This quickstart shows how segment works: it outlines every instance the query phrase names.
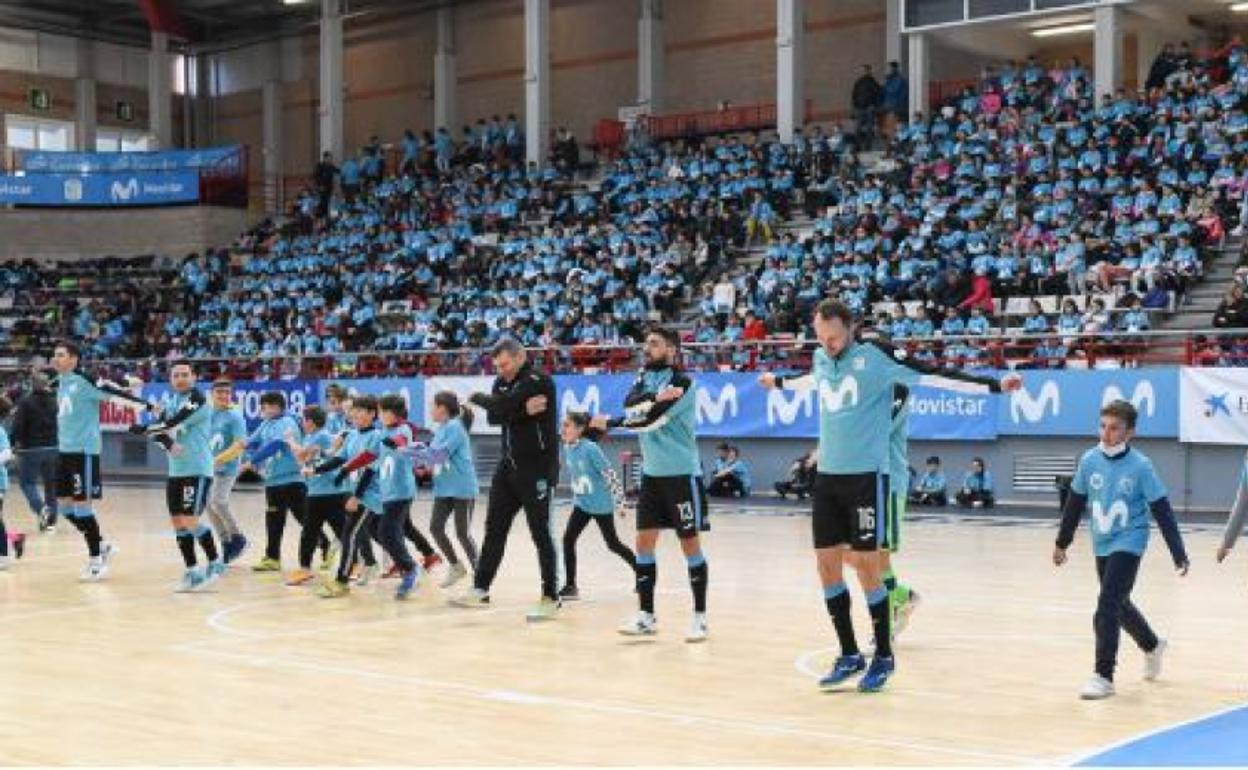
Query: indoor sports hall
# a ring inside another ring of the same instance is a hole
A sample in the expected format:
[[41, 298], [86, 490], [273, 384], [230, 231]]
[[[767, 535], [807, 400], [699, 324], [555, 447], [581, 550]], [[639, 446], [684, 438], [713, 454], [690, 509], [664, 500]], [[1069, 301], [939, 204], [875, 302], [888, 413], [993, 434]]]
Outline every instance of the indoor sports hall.
[[1248, 2], [1198, 0], [0, 0], [0, 654], [0, 764], [18, 766], [735, 765], [1248, 766], [1248, 557], [1240, 543], [1248, 502]]

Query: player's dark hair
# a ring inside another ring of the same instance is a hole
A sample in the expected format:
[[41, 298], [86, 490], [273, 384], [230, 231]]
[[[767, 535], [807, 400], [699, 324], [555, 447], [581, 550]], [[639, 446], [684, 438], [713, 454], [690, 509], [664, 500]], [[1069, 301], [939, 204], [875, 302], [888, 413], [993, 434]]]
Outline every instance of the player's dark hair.
[[325, 395], [327, 399], [331, 398], [341, 400], [348, 396], [348, 392], [346, 388], [340, 384], [336, 383], [333, 383], [325, 387]]
[[57, 342], [54, 347], [54, 353], [56, 348], [60, 348], [65, 350], [70, 355], [77, 358], [81, 358], [81, 347], [75, 342], [68, 339], [64, 339]]
[[352, 402], [353, 407], [376, 413], [379, 407], [378, 400], [376, 396], [368, 394], [362, 394], [355, 397]]
[[225, 389], [232, 389], [234, 385], [233, 380], [227, 377], [222, 377], [213, 381], [212, 386], [212, 390]]
[[279, 391], [269, 391], [262, 394], [260, 398], [259, 403], [263, 406], [269, 405], [276, 406], [284, 411], [287, 406], [286, 395]]
[[192, 374], [196, 374], [195, 367], [189, 359], [181, 358], [172, 361], [169, 366], [169, 370], [171, 371], [175, 368], [181, 366], [185, 366], [190, 369]]
[[681, 347], [681, 341], [679, 333], [673, 329], [667, 327], [655, 326], [649, 329], [648, 334], [657, 336], [663, 339], [670, 346], [677, 348]]
[[830, 321], [834, 319], [840, 319], [844, 325], [848, 327], [852, 325], [854, 317], [851, 308], [840, 300], [834, 299], [824, 299], [816, 306], [816, 314], [825, 321]]
[[395, 394], [384, 394], [378, 401], [378, 405], [380, 410], [388, 412], [397, 416], [401, 419], [406, 419], [408, 414], [407, 406], [405, 401], [401, 395]]
[[568, 411], [564, 418], [580, 429], [582, 437], [591, 441], [598, 442], [605, 436], [604, 432], [590, 425], [591, 419], [588, 413], [576, 411]]
[[932, 455], [934, 456], [929, 456], [926, 460], [926, 464], [933, 465], [940, 465], [940, 457]]
[[0, 420], [7, 418], [11, 412], [13, 407], [12, 401], [6, 395], [0, 395]]
[[327, 421], [327, 416], [324, 409], [316, 405], [312, 405], [307, 407], [302, 411], [303, 418], [311, 422], [317, 429], [324, 428]]
[[473, 410], [460, 402], [458, 397], [453, 391], [440, 391], [433, 397], [433, 403], [445, 409], [451, 417], [460, 419], [466, 430], [470, 430], [475, 416]]
[[516, 357], [524, 354], [524, 348], [518, 340], [510, 336], [504, 336], [495, 343], [491, 351], [491, 356], [496, 357], [501, 354], [506, 353]]
[[1117, 399], [1105, 405], [1100, 411], [1100, 415], [1104, 417], [1111, 417], [1120, 420], [1130, 430], [1134, 430], [1138, 419], [1138, 412], [1132, 403], [1121, 399]]

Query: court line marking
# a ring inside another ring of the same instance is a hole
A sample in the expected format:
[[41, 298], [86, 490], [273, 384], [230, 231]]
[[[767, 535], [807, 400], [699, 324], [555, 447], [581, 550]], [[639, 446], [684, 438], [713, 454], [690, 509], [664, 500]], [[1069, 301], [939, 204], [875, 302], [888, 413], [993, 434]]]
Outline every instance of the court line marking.
[[274, 666], [326, 675], [347, 676], [385, 685], [407, 688], [414, 685], [496, 702], [563, 708], [583, 713], [587, 711], [620, 716], [669, 720], [683, 724], [698, 724], [730, 731], [794, 736], [920, 753], [924, 752], [991, 762], [998, 764], [1050, 764], [1051, 760], [1023, 755], [953, 748], [943, 745], [819, 731], [777, 722], [763, 722], [727, 717], [717, 717], [659, 709], [627, 703], [619, 703], [544, 695], [502, 688], [484, 688], [462, 682], [435, 680], [416, 676], [392, 674], [360, 668], [324, 664], [283, 655], [256, 655], [215, 650], [199, 650], [197, 654], [263, 667]]
[[1129, 737], [1100, 748], [1084, 753], [1063, 758], [1062, 763], [1068, 766], [1075, 766], [1098, 755], [1122, 748], [1130, 744], [1150, 738], [1169, 731], [1191, 726], [1204, 721], [1214, 719], [1241, 710], [1248, 709], [1248, 704], [1241, 703], [1220, 709], [1213, 712], [1170, 724], [1161, 726]]

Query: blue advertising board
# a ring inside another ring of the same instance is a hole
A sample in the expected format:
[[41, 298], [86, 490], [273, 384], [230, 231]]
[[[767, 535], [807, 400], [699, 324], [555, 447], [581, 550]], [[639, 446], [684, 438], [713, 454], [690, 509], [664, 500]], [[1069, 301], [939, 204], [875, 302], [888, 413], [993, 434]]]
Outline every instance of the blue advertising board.
[[145, 152], [77, 152], [25, 151], [20, 153], [21, 167], [29, 174], [62, 173], [76, 175], [103, 173], [124, 173], [193, 170], [213, 166], [240, 150], [236, 145], [218, 148]]
[[1099, 410], [1111, 400], [1124, 399], [1133, 403], [1139, 412], [1137, 435], [1144, 437], [1173, 438], [1178, 436], [1179, 420], [1179, 369], [1167, 368], [1045, 371], [1021, 371], [1024, 378], [1024, 389], [1000, 398], [997, 421], [1001, 435], [1058, 436], [1091, 436], [1097, 431]]
[[199, 198], [199, 177], [193, 171], [173, 172], [107, 173], [85, 175], [65, 174], [42, 174], [19, 176], [0, 176], [0, 204], [55, 207], [88, 206], [153, 206], [196, 202]]
[[[241, 408], [249, 431], [254, 429], [261, 421], [260, 406], [260, 398], [263, 393], [271, 391], [280, 391], [287, 397], [288, 411], [300, 415], [305, 407], [320, 402], [321, 386], [318, 381], [308, 380], [276, 380], [258, 382], [242, 381], [234, 383], [235, 401]], [[147, 401], [163, 404], [170, 396], [172, 391], [168, 383], [151, 383], [143, 387], [142, 395]], [[207, 391], [207, 384], [201, 382], [201, 389]]]

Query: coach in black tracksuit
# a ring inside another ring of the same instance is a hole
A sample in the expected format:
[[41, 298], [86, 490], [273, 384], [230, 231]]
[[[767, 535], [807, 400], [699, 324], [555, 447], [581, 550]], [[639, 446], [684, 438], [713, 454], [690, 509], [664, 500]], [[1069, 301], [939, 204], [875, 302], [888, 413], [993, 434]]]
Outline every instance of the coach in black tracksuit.
[[469, 401], [485, 410], [489, 424], [502, 426], [502, 456], [491, 482], [485, 526], [485, 536], [474, 581], [475, 588], [487, 593], [501, 563], [510, 527], [517, 512], [523, 508], [531, 536], [538, 552], [543, 598], [556, 600], [557, 582], [557, 553], [551, 526], [552, 503], [559, 472], [559, 440], [555, 383], [550, 376], [535, 369], [521, 345], [513, 339], [507, 337], [495, 346], [492, 357], [499, 373], [489, 394], [473, 394]]

